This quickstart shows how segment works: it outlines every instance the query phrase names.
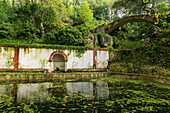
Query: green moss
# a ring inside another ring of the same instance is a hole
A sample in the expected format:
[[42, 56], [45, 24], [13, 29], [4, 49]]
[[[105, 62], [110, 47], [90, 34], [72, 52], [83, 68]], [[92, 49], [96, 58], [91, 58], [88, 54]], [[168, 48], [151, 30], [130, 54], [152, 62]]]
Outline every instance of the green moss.
[[0, 54], [1, 56], [2, 49], [1, 47], [0, 50]]
[[[77, 57], [79, 57], [80, 58], [82, 54], [86, 52], [87, 50], [87, 48], [92, 48], [90, 49], [98, 48], [99, 50], [99, 47], [92, 47], [76, 46], [72, 46], [62, 45], [48, 44], [34, 43], [30, 44], [26, 44], [25, 41], [21, 42], [22, 41], [16, 40], [12, 41], [6, 40], [1, 41], [1, 38], [0, 41], [0, 45], [3, 45], [8, 46], [3, 48], [5, 49], [3, 50], [8, 51], [14, 51], [14, 48], [9, 47], [11, 48], [8, 47], [9, 46], [14, 46], [20, 48], [24, 48], [24, 54], [27, 53], [29, 53], [29, 48], [33, 47], [38, 48], [45, 48], [58, 49], [58, 51], [65, 51], [62, 49], [66, 49], [72, 51], [70, 50], [75, 50], [76, 56]], [[6, 53], [4, 53], [3, 55], [5, 58], [6, 54]], [[104, 49], [109, 49], [107, 48], [101, 48]]]
[[[27, 48], [31, 47], [42, 48], [52, 48], [62, 50], [64, 48], [70, 49], [73, 50], [74, 49], [82, 51], [80, 50], [84, 49], [87, 49], [87, 47], [81, 46], [71, 46], [63, 45], [49, 44], [44, 44], [38, 43], [26, 44], [23, 40], [23, 42], [15, 40], [11, 42], [11, 40], [9, 43], [9, 40], [4, 40], [6, 41], [0, 41], [0, 45], [13, 46]], [[104, 49], [108, 49], [106, 48], [101, 48]], [[9, 47], [4, 47], [7, 48]], [[99, 48], [98, 46], [97, 48]], [[92, 48], [93, 50], [93, 47]]]
[[8, 47], [4, 47], [4, 51], [8, 51]]
[[24, 54], [27, 53], [27, 48], [24, 47]]
[[67, 56], [68, 58], [71, 53], [71, 50], [69, 50], [67, 54]]
[[83, 54], [88, 50], [83, 49], [85, 48], [81, 48], [77, 50], [75, 50], [76, 56], [76, 57], [80, 58], [82, 54]]
[[44, 57], [44, 59], [40, 59], [39, 61], [41, 65], [41, 69], [42, 68], [48, 63], [48, 59], [47, 61]]

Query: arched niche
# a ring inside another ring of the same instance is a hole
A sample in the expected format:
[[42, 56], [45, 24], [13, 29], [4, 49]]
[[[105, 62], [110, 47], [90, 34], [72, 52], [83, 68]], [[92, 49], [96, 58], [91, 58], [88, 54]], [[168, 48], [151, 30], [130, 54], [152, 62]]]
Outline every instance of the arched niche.
[[51, 68], [52, 68], [51, 71], [65, 71], [66, 69], [66, 67], [67, 57], [65, 53], [60, 51], [56, 51], [54, 52], [50, 55], [49, 61], [51, 62], [51, 65], [52, 63]]
[[56, 54], [52, 57], [52, 61], [55, 62], [65, 62], [64, 56], [61, 54]]

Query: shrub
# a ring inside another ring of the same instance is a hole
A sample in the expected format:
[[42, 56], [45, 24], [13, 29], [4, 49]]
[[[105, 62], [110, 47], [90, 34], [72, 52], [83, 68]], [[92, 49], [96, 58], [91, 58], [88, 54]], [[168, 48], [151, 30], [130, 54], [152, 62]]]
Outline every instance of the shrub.
[[142, 73], [147, 74], [153, 74], [165, 76], [169, 76], [170, 74], [170, 72], [166, 69], [162, 67], [158, 66], [153, 66], [145, 65], [141, 67], [141, 69]]
[[44, 37], [44, 41], [45, 43], [54, 44], [56, 43], [56, 37], [54, 36], [54, 32], [57, 32], [55, 31], [51, 31], [53, 32], [46, 33]]
[[61, 28], [57, 30], [52, 30], [51, 32], [47, 33], [46, 34], [44, 38], [45, 43], [53, 44], [66, 45], [84, 45], [82, 32], [80, 32], [80, 30], [76, 28], [72, 27], [64, 27], [62, 28]]
[[164, 76], [170, 76], [170, 71], [167, 69], [160, 66], [155, 66], [145, 65], [137, 66], [132, 63], [119, 62], [115, 62], [113, 63], [112, 63], [108, 66], [110, 71], [117, 72], [132, 73], [136, 72], [135, 73], [137, 72], [143, 74], [157, 75]]
[[14, 34], [14, 30], [11, 24], [9, 23], [4, 23], [0, 24], [0, 38], [9, 38], [13, 37], [15, 33]]
[[5, 30], [0, 30], [0, 38], [7, 38], [8, 34], [9, 33]]
[[126, 72], [127, 70], [127, 66], [126, 68], [124, 63], [116, 62], [115, 63], [111, 63], [108, 67], [110, 71], [117, 72]]

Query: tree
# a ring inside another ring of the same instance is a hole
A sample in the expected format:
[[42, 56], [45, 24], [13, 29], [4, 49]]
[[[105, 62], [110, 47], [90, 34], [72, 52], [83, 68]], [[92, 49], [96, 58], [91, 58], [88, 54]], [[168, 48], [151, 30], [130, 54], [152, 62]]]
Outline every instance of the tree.
[[11, 15], [9, 15], [13, 13], [10, 13], [12, 7], [10, 5], [7, 1], [0, 1], [0, 23], [7, 22], [8, 22]]
[[20, 35], [16, 37], [18, 37], [19, 38], [21, 34], [22, 36], [22, 30], [25, 35], [26, 40], [27, 38], [27, 43], [30, 43], [31, 38], [32, 39], [31, 44], [33, 41], [37, 36], [36, 37], [37, 31], [38, 30], [39, 30], [41, 26], [41, 22], [44, 21], [44, 17], [43, 19], [42, 14], [44, 14], [44, 12], [47, 12], [43, 9], [45, 8], [42, 8], [40, 4], [33, 3], [27, 2], [21, 6], [19, 6], [17, 7], [15, 12], [16, 12], [17, 25], [19, 25], [20, 26], [19, 31], [17, 35]]
[[11, 39], [13, 37], [14, 33], [14, 31], [12, 23], [13, 19], [12, 19], [14, 15], [13, 12], [12, 8], [9, 2], [8, 2], [4, 0], [5, 1], [0, 1], [0, 38], [7, 38]]
[[98, 0], [94, 1], [95, 0], [89, 0], [90, 7], [93, 11], [94, 18], [98, 20], [102, 20], [109, 19], [109, 1], [102, 0]]
[[82, 45], [80, 46], [84, 45], [83, 39], [83, 35], [81, 31], [78, 28], [69, 26], [68, 27], [64, 27], [58, 28], [56, 31], [55, 29], [48, 33], [46, 33], [45, 38], [45, 42], [51, 44], [67, 45], [75, 45], [73, 46]]
[[73, 22], [73, 26], [75, 26], [83, 24], [87, 26], [88, 26], [89, 20], [90, 22], [93, 18], [93, 13], [89, 6], [88, 2], [87, 1], [83, 1], [81, 5], [77, 5], [73, 6], [72, 11], [71, 15], [70, 13], [70, 18], [72, 19], [74, 23]]
[[62, 27], [70, 24], [71, 23], [66, 23], [63, 21], [69, 21], [68, 15], [69, 13], [70, 7], [64, 5], [63, 3], [65, 3], [64, 0], [46, 0], [45, 2], [41, 2], [42, 6], [46, 7], [44, 8], [49, 8], [54, 11], [55, 15], [54, 13], [55, 19], [54, 17], [55, 21], [52, 23], [51, 24], [57, 27]]

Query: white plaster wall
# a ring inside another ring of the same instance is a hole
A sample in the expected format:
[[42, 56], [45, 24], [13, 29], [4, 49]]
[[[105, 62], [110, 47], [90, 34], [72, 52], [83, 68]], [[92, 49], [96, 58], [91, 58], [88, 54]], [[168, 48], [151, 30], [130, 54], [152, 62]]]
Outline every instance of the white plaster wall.
[[96, 60], [96, 68], [107, 68], [109, 57], [109, 51], [97, 51]]
[[[47, 69], [50, 71], [52, 71], [55, 64], [52, 63], [54, 62], [49, 62], [49, 58], [52, 52], [59, 51], [58, 49], [54, 49], [38, 48], [19, 48], [19, 70], [20, 68], [33, 69]], [[62, 50], [67, 56], [68, 60], [69, 61], [65, 62], [65, 69], [88, 69], [93, 68], [93, 50], [88, 50], [83, 53], [84, 54], [80, 54], [75, 50]], [[14, 49], [13, 47], [0, 47], [0, 68], [9, 69], [13, 69], [14, 67], [14, 62], [13, 63], [11, 66], [7, 65], [7, 63], [10, 59], [11, 62], [12, 60], [14, 61]], [[109, 58], [109, 52], [107, 51], [97, 51], [96, 62], [97, 60], [97, 68], [107, 68], [108, 61], [107, 61]]]
[[[23, 49], [25, 48], [20, 48], [19, 51], [19, 68], [38, 68], [51, 69], [52, 71], [53, 67], [53, 65], [50, 61], [49, 63], [49, 59], [52, 52], [53, 54], [53, 52], [58, 50], [56, 49], [49, 49], [35, 48], [31, 48]], [[65, 53], [67, 53], [67, 50], [62, 51]]]
[[14, 68], [14, 50], [15, 52], [14, 48], [8, 47], [0, 47], [0, 68], [9, 69], [10, 69]]
[[50, 68], [50, 65], [48, 61], [50, 56], [50, 53], [53, 51], [49, 49], [43, 49], [29, 48], [23, 49], [25, 48], [20, 48], [19, 51], [19, 68]]
[[93, 50], [89, 50], [85, 51], [85, 53], [81, 54], [81, 57], [75, 56], [77, 55], [75, 51], [71, 51], [71, 54], [68, 56], [67, 69], [82, 69], [87, 68], [85, 69], [89, 68], [93, 68]]

